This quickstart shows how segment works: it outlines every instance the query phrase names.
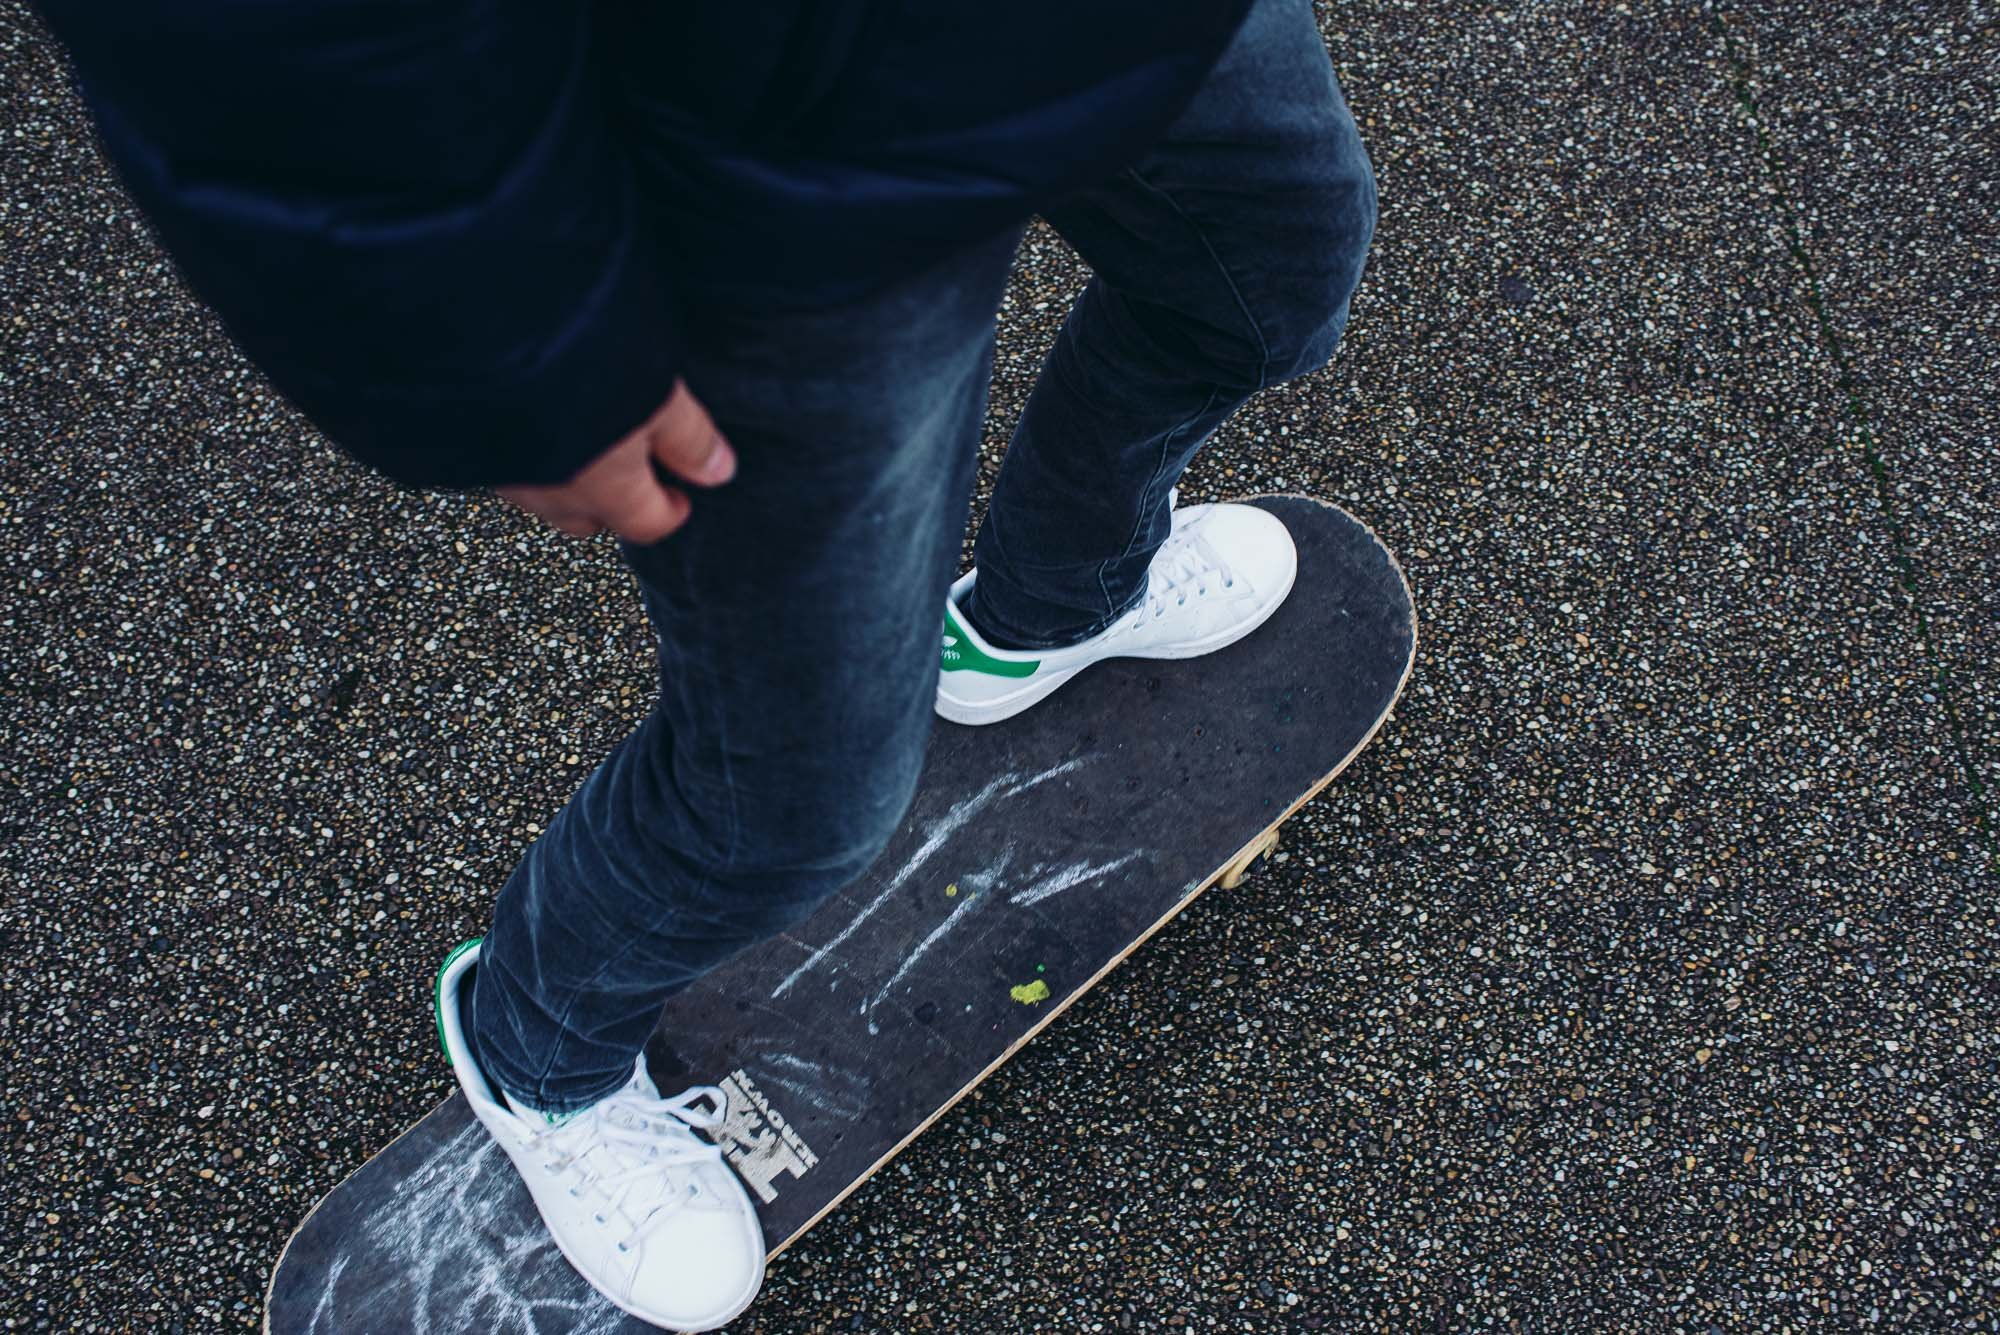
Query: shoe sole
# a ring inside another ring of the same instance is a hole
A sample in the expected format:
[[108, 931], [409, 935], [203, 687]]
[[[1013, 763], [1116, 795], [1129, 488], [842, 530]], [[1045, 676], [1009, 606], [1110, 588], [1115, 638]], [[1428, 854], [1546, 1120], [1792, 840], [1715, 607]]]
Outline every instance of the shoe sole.
[[982, 726], [1002, 721], [1033, 706], [1094, 663], [1120, 658], [1172, 660], [1196, 657], [1224, 648], [1256, 631], [1284, 604], [1296, 581], [1296, 565], [1274, 598], [1251, 618], [1201, 639], [1132, 654], [1117, 654], [1033, 679], [1024, 687], [1007, 695], [979, 701], [956, 700], [940, 688], [934, 711], [947, 721], [968, 726]]

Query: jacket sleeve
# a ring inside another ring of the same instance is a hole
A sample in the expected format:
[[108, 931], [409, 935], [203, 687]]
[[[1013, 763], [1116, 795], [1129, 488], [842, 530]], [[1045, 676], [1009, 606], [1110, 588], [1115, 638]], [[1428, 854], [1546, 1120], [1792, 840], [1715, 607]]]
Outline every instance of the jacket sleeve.
[[562, 481], [652, 414], [671, 391], [678, 354], [668, 287], [594, 73], [588, 3], [547, 0], [43, 0], [48, 20], [69, 49], [112, 158], [184, 275], [273, 382], [346, 450], [408, 485], [465, 486]]

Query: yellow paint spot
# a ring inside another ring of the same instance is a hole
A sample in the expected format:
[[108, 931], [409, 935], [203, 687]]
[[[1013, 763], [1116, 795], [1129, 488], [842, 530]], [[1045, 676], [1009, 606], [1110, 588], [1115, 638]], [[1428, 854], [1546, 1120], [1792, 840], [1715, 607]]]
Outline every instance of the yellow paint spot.
[[944, 894], [948, 897], [955, 897], [959, 891], [959, 887], [954, 883], [947, 885]]
[[1024, 1004], [1034, 1004], [1048, 999], [1051, 994], [1047, 983], [1040, 978], [1030, 983], [1014, 986], [1010, 993], [1014, 1001]]

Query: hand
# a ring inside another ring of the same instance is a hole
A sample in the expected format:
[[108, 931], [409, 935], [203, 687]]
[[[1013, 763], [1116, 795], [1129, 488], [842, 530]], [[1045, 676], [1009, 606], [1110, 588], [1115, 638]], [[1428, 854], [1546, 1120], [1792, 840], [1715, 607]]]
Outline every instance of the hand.
[[678, 382], [665, 404], [652, 418], [603, 453], [564, 484], [549, 486], [515, 486], [496, 488], [497, 495], [544, 519], [564, 532], [581, 538], [607, 528], [635, 545], [657, 542], [683, 525], [692, 505], [685, 492], [664, 482], [654, 467], [655, 462], [680, 479], [705, 487], [720, 486], [735, 476], [735, 452], [684, 383]]

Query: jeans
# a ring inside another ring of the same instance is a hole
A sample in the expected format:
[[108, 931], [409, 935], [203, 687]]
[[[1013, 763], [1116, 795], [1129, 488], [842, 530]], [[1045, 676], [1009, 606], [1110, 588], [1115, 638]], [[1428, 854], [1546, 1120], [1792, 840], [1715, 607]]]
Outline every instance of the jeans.
[[[912, 796], [933, 716], [941, 612], [960, 549], [993, 355], [993, 321], [1020, 231], [1013, 230], [834, 311], [770, 311], [691, 284], [686, 326], [697, 332], [685, 379], [738, 450], [739, 473], [726, 487], [698, 493], [688, 524], [658, 545], [622, 548], [657, 637], [660, 693], [649, 715], [584, 782], [502, 888], [471, 997], [474, 1043], [488, 1075], [520, 1100], [553, 1113], [588, 1105], [623, 1084], [666, 999], [733, 954], [792, 926], [866, 869], [894, 831]], [[1260, 0], [1208, 81], [1159, 143], [1130, 169], [1045, 214], [1096, 273], [1070, 312], [1013, 436], [974, 550], [979, 576], [968, 615], [1002, 642], [1032, 648], [1076, 643], [1107, 625], [1143, 596], [1148, 564], [1169, 530], [1168, 492], [1200, 444], [1252, 392], [1324, 364], [1341, 334], [1374, 227], [1374, 178], [1306, 0]]]

